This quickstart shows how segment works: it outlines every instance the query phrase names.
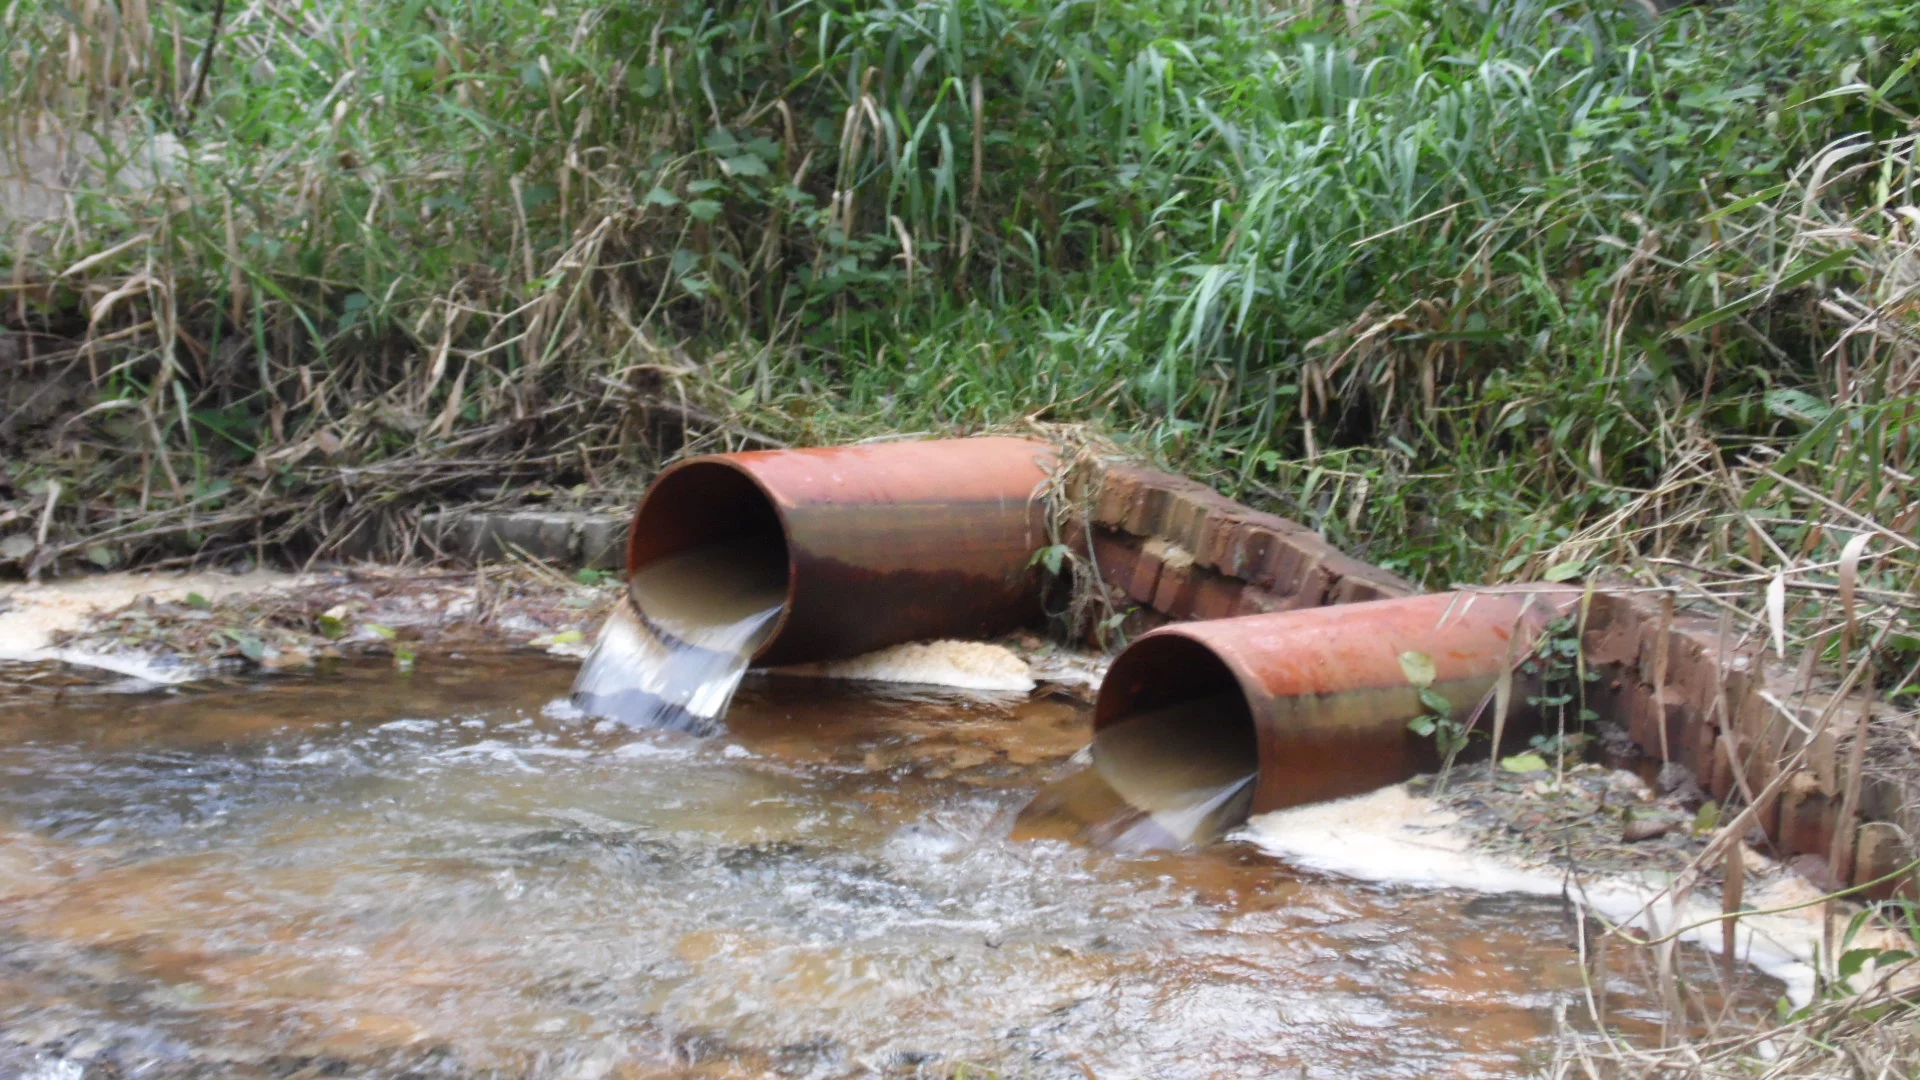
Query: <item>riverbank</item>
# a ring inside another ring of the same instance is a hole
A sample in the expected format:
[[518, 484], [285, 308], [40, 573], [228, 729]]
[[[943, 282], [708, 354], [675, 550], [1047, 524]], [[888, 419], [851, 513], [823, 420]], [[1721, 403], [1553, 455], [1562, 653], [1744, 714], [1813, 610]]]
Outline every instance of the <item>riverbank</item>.
[[[536, 562], [520, 562], [466, 570], [362, 564], [299, 572], [252, 569], [244, 572], [115, 572], [36, 583], [0, 583], [0, 664], [56, 664], [108, 673], [157, 687], [182, 685], [217, 674], [300, 673], [328, 660], [383, 654], [407, 666], [426, 656], [469, 650], [534, 650], [572, 659], [583, 658], [619, 595], [619, 580], [589, 569], [570, 577]], [[776, 669], [780, 675], [1024, 694], [1041, 687], [1089, 700], [1105, 666], [1104, 658], [1023, 634], [996, 643], [947, 641], [909, 644], [838, 662]]]

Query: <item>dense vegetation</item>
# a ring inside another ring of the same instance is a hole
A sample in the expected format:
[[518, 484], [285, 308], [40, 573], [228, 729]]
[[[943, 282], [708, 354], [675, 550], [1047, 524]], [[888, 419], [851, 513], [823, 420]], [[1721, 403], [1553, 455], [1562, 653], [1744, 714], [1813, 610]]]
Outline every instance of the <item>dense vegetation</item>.
[[[509, 485], [606, 483], [680, 443], [829, 439], [1039, 421], [1092, 422], [1149, 454], [1312, 522], [1341, 542], [1433, 584], [1673, 554], [1641, 533], [1680, 520], [1718, 553], [1816, 546], [1803, 524], [1680, 513], [1693, 480], [1728, 479], [1750, 448], [1786, 447], [1842, 404], [1905, 417], [1905, 288], [1920, 5], [1839, 0], [1747, 0], [1656, 14], [1635, 4], [1456, 0], [1277, 5], [1258, 0], [806, 0], [254, 3], [167, 6], [23, 0], [8, 7], [0, 95], [16, 160], [89, 131], [107, 147], [60, 214], [8, 223], [6, 324], [32, 332], [35, 400], [0, 431], [17, 520], [44, 512], [48, 479], [62, 480], [43, 554], [106, 563], [337, 534], [356, 518]], [[1906, 469], [1908, 442], [1857, 444], [1877, 423], [1814, 427], [1825, 463], [1877, 454]], [[1866, 513], [1897, 517], [1904, 498], [1876, 477]]]

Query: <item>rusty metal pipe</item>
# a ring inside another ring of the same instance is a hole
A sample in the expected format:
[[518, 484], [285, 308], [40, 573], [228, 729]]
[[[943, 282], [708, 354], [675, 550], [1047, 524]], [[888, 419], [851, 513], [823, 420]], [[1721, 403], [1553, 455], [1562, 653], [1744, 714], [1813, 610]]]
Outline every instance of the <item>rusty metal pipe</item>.
[[[1578, 601], [1578, 591], [1545, 589], [1502, 594], [1447, 593], [1167, 626], [1137, 638], [1115, 659], [1098, 692], [1094, 720], [1096, 761], [1102, 750], [1101, 734], [1127, 718], [1225, 694], [1226, 714], [1212, 714], [1223, 731], [1183, 736], [1217, 749], [1221, 739], [1233, 740], [1257, 777], [1251, 801], [1253, 814], [1355, 794], [1409, 778], [1436, 761], [1432, 739], [1413, 734], [1406, 725], [1427, 711], [1400, 658], [1407, 652], [1424, 653], [1436, 670], [1432, 686], [1463, 720], [1488, 696], [1509, 656], [1522, 657], [1549, 621]], [[1516, 683], [1514, 708], [1524, 707], [1525, 684]], [[1521, 635], [1509, 654], [1509, 639]]]
[[779, 536], [787, 554], [786, 606], [774, 630], [754, 660], [771, 665], [840, 659], [894, 644], [943, 637], [987, 638], [1040, 620], [1039, 577], [1031, 559], [1047, 536], [1040, 490], [1056, 464], [1055, 448], [1016, 438], [989, 437], [702, 456], [677, 463], [656, 476], [636, 511], [627, 548], [628, 575], [657, 559], [699, 546], [758, 536]]

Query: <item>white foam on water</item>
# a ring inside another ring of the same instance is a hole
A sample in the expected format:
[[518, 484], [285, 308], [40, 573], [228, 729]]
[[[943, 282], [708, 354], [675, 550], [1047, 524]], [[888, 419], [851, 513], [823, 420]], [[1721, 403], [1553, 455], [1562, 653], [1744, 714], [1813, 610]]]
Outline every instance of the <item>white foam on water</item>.
[[676, 745], [643, 739], [621, 745], [610, 752], [615, 757], [633, 759], [684, 759], [692, 757], [694, 753], [693, 747], [684, 744]]
[[32, 662], [59, 662], [113, 673], [153, 686], [172, 686], [181, 685], [207, 677], [213, 671], [209, 666], [183, 662], [176, 659], [134, 652], [105, 653], [66, 648], [50, 648], [28, 652], [16, 657], [7, 657]]
[[[1431, 799], [1413, 794], [1398, 784], [1369, 794], [1258, 815], [1234, 836], [1300, 867], [1361, 880], [1415, 887], [1570, 898], [1609, 921], [1659, 937], [1684, 928], [1677, 939], [1719, 954], [1723, 944], [1719, 900], [1690, 896], [1676, 906], [1663, 881], [1650, 876], [1616, 875], [1573, 881], [1558, 870], [1475, 850], [1457, 816]], [[1816, 962], [1824, 963], [1825, 903], [1813, 903], [1821, 894], [1797, 875], [1775, 868], [1763, 873], [1763, 882], [1746, 894], [1744, 907], [1757, 911], [1807, 904], [1793, 911], [1741, 916], [1736, 927], [1735, 955], [1784, 984], [1795, 1007], [1809, 1003], [1816, 989]], [[1894, 946], [1898, 937], [1874, 929], [1853, 944], [1876, 947]], [[1754, 854], [1748, 865], [1772, 867]]]
[[1062, 650], [1047, 650], [1034, 657], [1029, 665], [1031, 679], [1098, 690], [1111, 663], [1111, 657], [1101, 654]]
[[556, 698], [545, 703], [540, 710], [542, 717], [559, 721], [575, 721], [585, 719], [589, 714], [567, 698]]
[[517, 744], [511, 744], [500, 740], [488, 739], [475, 743], [447, 749], [436, 755], [442, 758], [485, 757], [496, 760], [506, 761], [528, 757], [540, 757], [579, 760], [591, 757], [593, 752], [586, 749]]
[[1458, 817], [1429, 799], [1414, 796], [1399, 784], [1367, 794], [1254, 816], [1236, 836], [1290, 862], [1309, 869], [1358, 879], [1426, 888], [1453, 888], [1480, 892], [1560, 895], [1559, 879], [1474, 851], [1467, 833], [1458, 824]]
[[22, 1074], [23, 1080], [83, 1080], [86, 1073], [85, 1065], [78, 1061], [42, 1055], [37, 1055], [35, 1065]]
[[860, 681], [922, 685], [991, 692], [1028, 693], [1036, 685], [1028, 664], [1010, 649], [991, 643], [951, 640], [898, 645], [842, 661], [775, 668], [777, 674]]

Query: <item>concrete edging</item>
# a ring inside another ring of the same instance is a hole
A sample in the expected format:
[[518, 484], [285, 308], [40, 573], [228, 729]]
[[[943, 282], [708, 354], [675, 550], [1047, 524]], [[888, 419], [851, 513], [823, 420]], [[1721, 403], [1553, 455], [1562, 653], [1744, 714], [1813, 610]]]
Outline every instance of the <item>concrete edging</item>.
[[393, 521], [367, 523], [332, 546], [330, 556], [351, 559], [410, 557], [448, 560], [468, 565], [505, 560], [517, 553], [565, 569], [624, 570], [626, 541], [632, 514], [578, 511], [482, 510], [453, 509], [422, 513], [409, 528]]

